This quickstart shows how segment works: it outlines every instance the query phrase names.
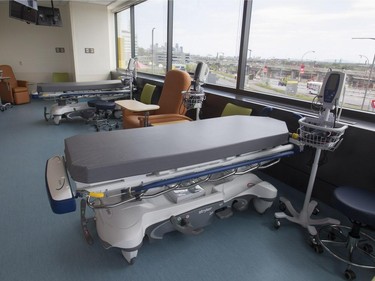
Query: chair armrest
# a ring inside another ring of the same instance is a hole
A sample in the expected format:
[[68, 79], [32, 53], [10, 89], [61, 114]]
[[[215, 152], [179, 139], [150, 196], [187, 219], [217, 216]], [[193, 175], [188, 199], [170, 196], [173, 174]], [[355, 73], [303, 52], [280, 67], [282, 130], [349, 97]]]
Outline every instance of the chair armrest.
[[[159, 115], [152, 115], [148, 116], [148, 119], [150, 124], [163, 123], [169, 123], [183, 121], [192, 121], [192, 119], [184, 115], [174, 114], [163, 114]], [[145, 117], [143, 116], [139, 116], [138, 119], [140, 123], [140, 124], [144, 124], [144, 121]]]
[[17, 85], [20, 87], [27, 87], [28, 81], [22, 80], [17, 80]]

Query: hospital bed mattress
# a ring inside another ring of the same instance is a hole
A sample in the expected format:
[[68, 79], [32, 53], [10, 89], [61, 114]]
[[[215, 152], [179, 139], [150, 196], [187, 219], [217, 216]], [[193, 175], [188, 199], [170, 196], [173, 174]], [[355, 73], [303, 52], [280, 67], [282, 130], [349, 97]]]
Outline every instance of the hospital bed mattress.
[[37, 83], [37, 92], [41, 93], [42, 92], [61, 92], [76, 91], [99, 90], [110, 90], [114, 89], [123, 88], [124, 86], [121, 80], [105, 80], [101, 81], [79, 82], [67, 82], [45, 83]]
[[190, 122], [153, 127], [105, 132], [75, 136], [65, 139], [65, 152], [67, 168], [73, 180], [83, 183], [92, 183], [106, 181], [188, 166], [269, 148], [288, 143], [288, 130], [284, 122], [267, 117], [245, 116], [229, 116]]

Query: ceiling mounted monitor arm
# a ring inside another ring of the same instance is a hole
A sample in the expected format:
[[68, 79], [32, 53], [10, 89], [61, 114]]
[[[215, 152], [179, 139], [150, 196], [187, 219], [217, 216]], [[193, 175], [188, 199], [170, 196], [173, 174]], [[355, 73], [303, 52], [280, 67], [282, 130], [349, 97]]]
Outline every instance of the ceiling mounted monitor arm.
[[52, 19], [54, 26], [56, 23], [55, 13], [53, 0], [51, 0], [52, 15]]

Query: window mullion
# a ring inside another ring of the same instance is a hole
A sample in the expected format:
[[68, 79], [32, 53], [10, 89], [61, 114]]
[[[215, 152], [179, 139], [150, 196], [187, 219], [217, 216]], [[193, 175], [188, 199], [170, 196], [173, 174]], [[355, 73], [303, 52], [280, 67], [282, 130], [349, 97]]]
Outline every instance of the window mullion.
[[242, 22], [241, 35], [239, 54], [239, 59], [237, 76], [237, 80], [236, 89], [242, 89], [244, 88], [246, 72], [247, 57], [249, 40], [251, 15], [252, 5], [253, 0], [244, 0], [244, 5]]
[[172, 61], [173, 41], [173, 0], [167, 0], [168, 2], [167, 10], [168, 8], [167, 17], [168, 17], [167, 22], [167, 65], [166, 70], [167, 72], [172, 69]]

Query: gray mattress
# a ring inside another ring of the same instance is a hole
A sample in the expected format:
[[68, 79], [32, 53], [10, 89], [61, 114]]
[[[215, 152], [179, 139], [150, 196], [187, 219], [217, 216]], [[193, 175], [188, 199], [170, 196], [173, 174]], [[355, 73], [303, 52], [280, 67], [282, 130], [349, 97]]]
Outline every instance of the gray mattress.
[[288, 130], [284, 122], [267, 117], [237, 116], [228, 116], [197, 121], [144, 128], [95, 133], [75, 136], [65, 139], [65, 152], [67, 168], [73, 180], [84, 183], [92, 183], [122, 178], [191, 165], [249, 152], [274, 147], [288, 142]]
[[67, 82], [45, 83], [37, 83], [37, 92], [41, 93], [42, 92], [57, 92], [76, 91], [99, 90], [107, 90], [114, 89], [123, 88], [124, 86], [120, 80], [105, 80], [101, 81], [79, 82]]

